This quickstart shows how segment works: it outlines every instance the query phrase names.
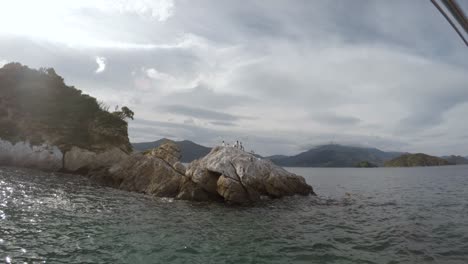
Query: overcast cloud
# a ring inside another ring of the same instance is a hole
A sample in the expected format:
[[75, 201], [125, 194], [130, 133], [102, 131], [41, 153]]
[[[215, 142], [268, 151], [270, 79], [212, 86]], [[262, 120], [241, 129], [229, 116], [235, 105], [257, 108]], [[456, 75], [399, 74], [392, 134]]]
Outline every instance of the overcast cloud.
[[127, 105], [135, 112], [136, 120], [130, 123], [129, 133], [132, 141], [152, 141], [165, 137], [190, 140], [210, 146], [226, 141], [244, 140], [246, 147], [264, 155], [297, 153], [314, 145], [331, 142], [375, 147], [387, 150], [421, 152], [437, 155], [452, 154], [468, 155], [468, 49], [428, 0], [405, 1], [338, 0], [324, 1], [295, 0], [291, 1], [140, 0], [132, 1], [91, 0], [73, 1], [50, 0], [36, 1], [17, 0], [4, 2], [0, 11], [0, 27], [0, 65], [8, 61], [17, 61], [34, 68], [53, 67], [66, 81], [110, 105]]

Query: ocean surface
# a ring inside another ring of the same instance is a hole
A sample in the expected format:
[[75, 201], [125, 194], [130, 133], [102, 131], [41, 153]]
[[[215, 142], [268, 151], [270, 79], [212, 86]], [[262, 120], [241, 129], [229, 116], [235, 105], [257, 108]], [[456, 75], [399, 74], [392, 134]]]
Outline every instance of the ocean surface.
[[290, 197], [285, 199], [268, 201], [252, 207], [236, 207], [215, 203], [199, 203], [152, 197], [98, 186], [80, 176], [38, 172], [33, 170], [0, 167], [0, 262], [23, 263], [322, 263], [468, 263], [468, 165], [425, 168], [382, 168], [360, 169], [304, 168], [287, 168], [292, 172], [303, 175], [315, 190], [318, 197]]

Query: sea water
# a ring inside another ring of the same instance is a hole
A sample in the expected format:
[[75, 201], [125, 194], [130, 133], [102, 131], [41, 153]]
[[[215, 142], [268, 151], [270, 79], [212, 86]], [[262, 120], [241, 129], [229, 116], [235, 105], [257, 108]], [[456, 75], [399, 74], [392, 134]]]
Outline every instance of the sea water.
[[23, 263], [407, 263], [468, 263], [468, 166], [448, 166], [425, 168], [371, 168], [367, 169], [339, 168], [286, 168], [294, 173], [304, 176], [319, 196], [313, 197], [297, 196], [263, 202], [254, 206], [231, 206], [220, 203], [203, 203], [160, 198], [98, 186], [81, 176], [42, 172], [24, 169], [0, 167], [0, 262]]

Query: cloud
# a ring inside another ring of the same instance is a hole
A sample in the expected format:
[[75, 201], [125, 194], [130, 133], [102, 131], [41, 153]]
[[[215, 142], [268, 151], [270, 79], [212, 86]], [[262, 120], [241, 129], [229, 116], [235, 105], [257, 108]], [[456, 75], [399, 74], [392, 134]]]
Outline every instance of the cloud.
[[189, 118], [185, 120], [182, 122], [185, 124], [195, 124], [195, 120], [193, 118]]
[[98, 67], [95, 72], [96, 73], [98, 74], [104, 72], [106, 68], [106, 58], [102, 57], [96, 57], [95, 60], [98, 65]]
[[174, 81], [175, 79], [174, 77], [168, 74], [160, 72], [153, 68], [150, 68], [146, 70], [146, 72], [147, 76], [152, 79], [157, 80], [169, 82]]
[[[104, 12], [122, 14], [135, 14], [140, 16], [158, 20], [162, 23], [174, 15], [175, 5], [173, 0], [134, 0], [130, 1], [126, 0], [84, 0], [75, 2], [71, 2], [56, 0], [45, 0], [40, 3], [31, 2], [27, 0], [19, 0], [5, 4], [4, 11], [12, 12], [20, 18], [26, 18], [27, 15], [31, 15], [35, 10], [50, 16], [43, 19], [51, 19], [51, 17], [61, 13], [71, 13], [82, 10], [98, 10]], [[34, 10], [25, 10], [24, 7], [26, 4]], [[40, 23], [42, 21], [34, 21]]]
[[342, 126], [356, 125], [362, 121], [360, 119], [355, 117], [342, 115], [338, 115], [334, 113], [327, 113], [321, 112], [323, 113], [315, 113], [311, 115], [312, 118], [317, 121], [325, 125]]
[[[46, 42], [50, 44], [60, 44], [79, 49], [153, 49], [182, 48], [192, 44], [193, 38], [177, 35], [183, 40], [167, 43], [142, 41], [131, 38], [136, 35], [131, 33], [120, 34], [118, 28], [128, 28], [127, 18], [132, 15], [136, 18], [149, 18], [150, 24], [154, 20], [165, 22], [174, 14], [175, 6], [173, 0], [90, 0], [74, 1], [46, 0], [39, 3], [26, 0], [20, 0], [4, 3], [0, 12], [0, 24], [11, 24], [10, 26], [0, 28], [0, 35], [31, 38], [37, 41]], [[9, 23], [12, 21], [23, 21], [20, 23]], [[130, 31], [137, 29], [126, 29]]]
[[143, 16], [148, 16], [161, 22], [163, 22], [170, 18], [174, 13], [175, 4], [173, 0], [154, 0], [150, 1], [146, 0], [134, 0], [130, 1], [124, 0], [109, 0], [101, 2], [103, 3], [99, 6], [104, 10], [109, 10], [113, 11], [115, 10], [124, 13], [134, 13]]
[[[215, 144], [222, 138], [232, 140], [240, 137], [258, 152], [268, 154], [294, 154], [307, 144], [322, 144], [333, 140], [342, 143], [369, 145], [389, 150], [398, 149], [436, 154], [440, 152], [467, 155], [468, 139], [464, 138], [468, 125], [463, 119], [468, 111], [468, 55], [465, 47], [444, 19], [431, 4], [423, 1], [377, 1], [357, 0], [350, 3], [338, 0], [322, 1], [297, 0], [293, 3], [278, 1], [195, 1], [99, 0], [68, 1], [46, 0], [41, 2], [18, 0], [5, 3], [0, 10], [0, 23], [12, 26], [0, 28], [0, 57], [35, 67], [52, 67], [70, 84], [111, 105], [128, 105], [140, 119], [153, 120], [158, 123], [129, 122], [131, 140], [154, 140], [162, 137], [187, 138], [200, 143]], [[96, 54], [103, 58], [102, 74], [91, 74]], [[444, 136], [430, 137], [443, 132]]]
[[165, 98], [165, 100], [171, 102], [175, 101], [181, 104], [196, 105], [201, 105], [206, 106], [213, 109], [218, 109], [220, 108], [225, 109], [237, 106], [255, 104], [256, 99], [247, 95], [237, 93], [233, 92], [226, 92], [218, 91], [213, 88], [209, 88], [206, 84], [199, 84], [193, 88], [181, 90], [168, 95]]
[[201, 108], [197, 107], [192, 107], [181, 105], [167, 105], [169, 106], [159, 107], [169, 113], [181, 115], [190, 117], [203, 119], [208, 120], [213, 120], [226, 122], [229, 121], [236, 121], [242, 118], [242, 117], [237, 116], [222, 112], [215, 111]]
[[236, 124], [231, 122], [219, 121], [213, 121], [209, 123], [216, 126], [225, 126], [227, 127], [236, 126]]
[[142, 50], [146, 51], [157, 50], [189, 49], [195, 47], [204, 45], [202, 41], [199, 37], [192, 35], [188, 34], [184, 34], [172, 42], [168, 43], [154, 43], [131, 42], [123, 40], [103, 39], [98, 37], [80, 36], [80, 39], [75, 38], [54, 40], [54, 42], [63, 43], [70, 47], [80, 49], [103, 49], [126, 50]]
[[6, 63], [7, 65], [8, 61], [0, 59], [0, 67], [3, 67]]

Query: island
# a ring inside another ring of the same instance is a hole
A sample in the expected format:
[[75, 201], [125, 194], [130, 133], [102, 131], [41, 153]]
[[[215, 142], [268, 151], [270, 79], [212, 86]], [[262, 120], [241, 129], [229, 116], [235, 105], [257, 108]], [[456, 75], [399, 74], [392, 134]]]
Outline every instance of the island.
[[386, 162], [384, 163], [385, 167], [413, 167], [434, 166], [440, 166], [451, 165], [447, 160], [437, 157], [421, 153], [414, 154], [406, 154]]
[[286, 167], [348, 167], [350, 168], [355, 167], [361, 162], [366, 161], [377, 166], [383, 166], [385, 161], [387, 161], [403, 154], [398, 152], [387, 152], [374, 148], [373, 148], [339, 145], [340, 144], [328, 144], [326, 145], [320, 145], [293, 156], [274, 155], [276, 156], [266, 157], [271, 160], [276, 164]]

